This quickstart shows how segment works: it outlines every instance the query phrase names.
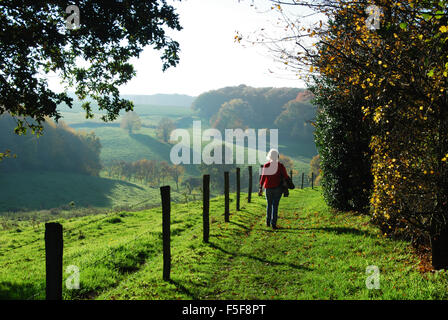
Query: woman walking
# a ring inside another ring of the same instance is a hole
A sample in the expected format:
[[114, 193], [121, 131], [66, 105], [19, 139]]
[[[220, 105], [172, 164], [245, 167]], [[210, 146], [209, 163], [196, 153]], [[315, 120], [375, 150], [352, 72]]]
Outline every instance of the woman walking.
[[287, 180], [289, 177], [283, 164], [279, 162], [279, 152], [275, 149], [271, 149], [268, 154], [267, 157], [268, 162], [263, 166], [262, 174], [260, 179], [259, 194], [261, 197], [263, 186], [266, 191], [267, 208], [266, 211], [266, 224], [269, 228], [271, 225], [273, 229], [277, 229], [278, 208], [281, 197], [284, 190], [282, 183], [282, 177]]

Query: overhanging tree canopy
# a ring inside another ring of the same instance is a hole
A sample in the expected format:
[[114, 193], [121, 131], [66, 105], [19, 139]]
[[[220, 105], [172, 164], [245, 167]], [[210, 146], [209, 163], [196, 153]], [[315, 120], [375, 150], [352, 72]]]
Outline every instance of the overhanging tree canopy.
[[[1, 0], [0, 5], [0, 114], [8, 112], [17, 118], [18, 126], [15, 133], [26, 133], [27, 116], [37, 120], [29, 125], [33, 132], [42, 130], [41, 124], [46, 116], [58, 120], [61, 116], [56, 109], [57, 105], [64, 102], [71, 107], [73, 99], [65, 93], [57, 93], [49, 89], [46, 77], [51, 71], [58, 74], [66, 85], [75, 87], [78, 99], [93, 98], [97, 102], [100, 110], [107, 111], [101, 120], [108, 121], [116, 119], [120, 110], [132, 110], [132, 102], [120, 98], [118, 87], [127, 82], [135, 75], [135, 71], [129, 60], [138, 57], [144, 47], [150, 45], [157, 50], [163, 50], [161, 57], [164, 71], [171, 66], [176, 66], [179, 60], [179, 44], [166, 34], [166, 29], [182, 30], [175, 9], [164, 0], [126, 0], [116, 1], [104, 0], [100, 1], [82, 0], [76, 2], [80, 14], [79, 27], [74, 29], [67, 28], [66, 23], [71, 14], [66, 12], [67, 1], [52, 0], [48, 1], [32, 0], [25, 1]], [[87, 117], [93, 117], [89, 101], [83, 104]]]

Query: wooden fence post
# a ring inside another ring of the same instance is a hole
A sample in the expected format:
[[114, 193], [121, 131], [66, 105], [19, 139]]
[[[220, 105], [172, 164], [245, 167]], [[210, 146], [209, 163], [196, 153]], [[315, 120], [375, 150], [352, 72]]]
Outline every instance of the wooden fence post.
[[162, 235], [163, 243], [163, 280], [168, 281], [170, 280], [171, 261], [170, 238], [170, 186], [164, 186], [160, 188], [162, 203], [162, 227], [163, 237]]
[[314, 189], [314, 174], [312, 171], [311, 180], [312, 189]]
[[240, 211], [240, 176], [240, 168], [236, 168], [236, 203], [236, 211]]
[[203, 242], [208, 243], [209, 239], [209, 211], [210, 189], [210, 175], [203, 175]]
[[225, 222], [229, 222], [229, 172], [224, 172], [224, 184], [225, 202], [225, 210], [224, 214], [225, 218]]
[[252, 171], [252, 166], [249, 166], [248, 168], [249, 174], [249, 178], [248, 195], [248, 203], [252, 202], [251, 201], [252, 187], [252, 178], [253, 180]]
[[45, 240], [46, 262], [46, 300], [62, 300], [62, 283], [63, 255], [63, 229], [61, 224], [57, 223], [45, 223]]
[[302, 173], [301, 190], [302, 189], [304, 188], [304, 173]]

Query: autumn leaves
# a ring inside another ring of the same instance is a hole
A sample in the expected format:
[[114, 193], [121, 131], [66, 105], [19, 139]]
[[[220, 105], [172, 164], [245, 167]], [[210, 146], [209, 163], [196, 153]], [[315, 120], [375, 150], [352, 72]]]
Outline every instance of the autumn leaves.
[[[312, 85], [322, 112], [326, 112], [326, 122], [321, 118], [321, 130], [340, 130], [343, 126], [334, 126], [335, 121], [351, 121], [352, 126], [345, 129], [346, 136], [365, 135], [371, 156], [363, 158], [353, 153], [352, 158], [357, 157], [357, 164], [353, 162], [353, 171], [358, 166], [369, 165], [373, 181], [370, 199], [371, 212], [385, 234], [400, 234], [413, 239], [415, 243], [427, 243], [436, 235], [445, 232], [448, 208], [447, 160], [448, 156], [448, 100], [447, 96], [448, 78], [448, 3], [444, 1], [428, 1], [412, 0], [401, 2], [388, 0], [374, 1], [381, 9], [379, 29], [371, 30], [367, 25], [366, 3], [340, 0], [328, 1], [314, 9], [328, 16], [328, 25], [316, 26], [309, 36], [315, 38], [317, 54], [305, 50], [304, 55], [310, 74], [309, 80]], [[325, 157], [331, 158], [337, 148], [332, 149], [327, 145], [335, 141], [320, 139], [320, 150], [327, 150], [321, 155], [324, 166], [324, 190], [325, 186]], [[362, 113], [356, 119], [352, 116], [357, 112]], [[339, 131], [334, 131], [333, 136], [339, 135]], [[362, 138], [352, 142], [361, 143]], [[350, 153], [345, 160], [350, 162]], [[347, 145], [351, 142], [346, 138]]]

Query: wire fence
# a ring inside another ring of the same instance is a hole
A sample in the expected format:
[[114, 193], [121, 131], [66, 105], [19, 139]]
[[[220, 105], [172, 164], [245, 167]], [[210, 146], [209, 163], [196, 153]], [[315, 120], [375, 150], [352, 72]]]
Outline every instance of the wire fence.
[[[89, 261], [81, 263], [84, 270], [90, 268], [94, 267], [102, 263], [106, 263], [111, 260], [108, 259], [115, 259], [115, 254], [118, 250], [124, 246], [128, 246], [134, 242], [140, 239], [146, 235], [153, 233], [154, 235], [155, 231], [149, 230], [139, 234], [131, 239], [114, 245], [114, 247], [109, 247], [106, 249], [104, 254], [94, 258], [95, 259], [86, 259]], [[40, 283], [37, 289], [32, 294], [24, 300], [30, 300], [35, 298], [40, 295], [41, 295], [45, 292], [46, 288], [44, 283]], [[66, 257], [67, 260], [73, 259], [73, 257]]]

